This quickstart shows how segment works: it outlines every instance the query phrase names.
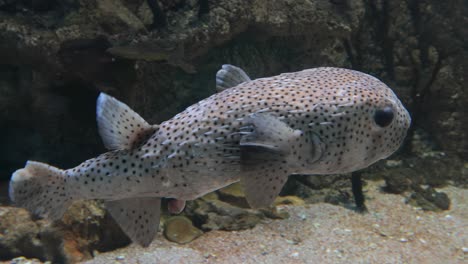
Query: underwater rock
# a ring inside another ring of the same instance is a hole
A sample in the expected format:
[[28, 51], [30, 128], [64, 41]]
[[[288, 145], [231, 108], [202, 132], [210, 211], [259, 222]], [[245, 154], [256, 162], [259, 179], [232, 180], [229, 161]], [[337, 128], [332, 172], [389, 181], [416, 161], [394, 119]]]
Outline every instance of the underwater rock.
[[186, 217], [182, 216], [173, 216], [165, 220], [164, 225], [164, 234], [167, 239], [173, 242], [181, 244], [189, 243], [204, 233], [197, 228], [193, 226], [192, 221]]
[[[361, 4], [352, 4], [346, 12], [347, 16], [327, 5], [321, 6], [313, 1], [302, 2], [290, 10], [288, 1], [269, 2], [257, 1], [246, 3], [242, 1], [220, 1], [203, 15], [203, 22], [198, 17], [199, 1], [159, 1], [168, 19], [167, 30], [150, 32], [145, 27], [148, 18], [138, 18], [138, 10], [146, 1], [135, 3], [129, 1], [84, 0], [55, 2], [41, 9], [47, 9], [47, 12], [38, 12], [36, 8], [28, 8], [29, 1], [4, 1], [0, 7], [5, 12], [0, 14], [0, 55], [3, 65], [16, 71], [28, 73], [30, 80], [24, 76], [4, 79], [16, 94], [13, 98], [8, 89], [0, 90], [0, 98], [2, 112], [11, 114], [0, 117], [0, 124], [10, 131], [4, 138], [5, 142], [34, 141], [34, 147], [19, 150], [12, 161], [4, 149], [7, 168], [2, 168], [0, 179], [8, 180], [12, 172], [30, 158], [53, 163], [60, 167], [68, 167], [97, 153], [102, 152], [102, 145], [96, 132], [93, 113], [95, 100], [99, 91], [111, 91], [133, 106], [149, 120], [156, 123], [173, 115], [185, 107], [214, 92], [214, 85], [211, 81], [218, 66], [232, 59], [252, 61], [250, 65], [257, 76], [277, 73], [287, 66], [274, 61], [291, 61], [295, 69], [303, 68], [303, 63], [299, 62], [304, 48], [324, 46], [349, 33], [351, 28], [357, 26], [362, 10]], [[101, 39], [112, 47], [131, 45], [152, 46], [155, 42], [182, 48], [184, 56], [168, 54], [167, 61], [176, 67], [168, 67], [166, 62], [155, 61], [147, 62], [135, 57], [131, 60], [119, 57], [114, 59], [103, 51], [95, 39]], [[30, 107], [30, 101], [40, 94], [49, 94], [51, 98], [62, 98], [66, 107], [59, 108], [53, 115], [44, 110]], [[262, 29], [261, 37], [247, 41], [243, 39], [233, 46], [227, 42], [250, 29]], [[294, 43], [303, 43], [301, 47], [284, 49], [290, 35]], [[34, 131], [49, 121], [57, 128], [44, 131]], [[71, 43], [79, 44], [87, 40], [91, 43], [86, 49], [67, 45]], [[184, 72], [194, 72], [194, 68], [184, 60], [195, 61], [198, 75], [192, 76]], [[61, 153], [60, 149], [67, 149], [69, 154]], [[327, 64], [332, 64], [328, 59], [320, 59]], [[267, 65], [256, 65], [264, 61], [269, 61]], [[48, 1], [32, 1], [40, 4]], [[199, 69], [197, 64], [203, 63], [203, 67]], [[54, 158], [49, 153], [58, 153]], [[319, 58], [318, 54], [308, 57]], [[35, 125], [39, 119], [42, 125]], [[42, 22], [46, 17], [49, 22]], [[355, 14], [353, 10], [361, 10]]]
[[102, 203], [90, 200], [91, 201], [80, 202], [74, 203], [66, 212], [63, 218], [57, 225], [62, 230], [64, 251], [68, 258], [77, 261], [91, 258], [94, 250], [102, 252], [111, 250], [131, 244], [130, 239], [126, 236], [117, 224], [105, 209]]
[[389, 193], [400, 194], [404, 193], [404, 192], [412, 190], [411, 186], [414, 184], [419, 184], [422, 182], [422, 178], [420, 174], [416, 171], [410, 168], [394, 168], [396, 169], [387, 170], [381, 174], [384, 179], [386, 184], [383, 188], [384, 191]]
[[330, 188], [337, 189], [335, 188], [343, 185], [343, 181], [349, 181], [349, 180], [351, 176], [348, 174], [345, 174], [341, 175], [317, 175], [297, 176], [302, 178], [297, 179], [311, 188], [316, 190], [327, 189], [325, 188]]
[[[397, 193], [414, 190], [410, 184], [442, 186], [451, 181], [460, 186], [468, 186], [468, 166], [464, 165], [468, 155], [468, 123], [464, 119], [467, 115], [468, 94], [465, 89], [468, 70], [466, 45], [468, 22], [465, 17], [468, 7], [460, 0], [449, 3], [435, 0], [421, 1], [316, 1], [220, 0], [200, 19], [198, 15], [198, 1], [158, 0], [167, 16], [167, 28], [154, 31], [148, 28], [154, 19], [146, 1], [81, 0], [77, 1], [20, 1], [2, 0], [0, 5], [0, 55], [2, 62], [0, 69], [0, 165], [0, 180], [7, 181], [15, 169], [23, 166], [26, 160], [35, 159], [67, 168], [104, 150], [95, 125], [95, 100], [99, 91], [109, 91], [127, 102], [152, 123], [157, 123], [172, 116], [189, 105], [215, 92], [214, 75], [220, 64], [229, 63], [241, 66], [255, 78], [287, 71], [326, 65], [353, 68], [372, 74], [389, 84], [409, 108], [413, 118], [413, 125], [428, 134], [417, 138], [401, 151], [405, 158], [402, 166], [377, 172], [371, 167], [367, 176], [386, 179], [386, 191]], [[65, 253], [51, 248], [62, 239], [50, 235], [57, 231], [43, 231], [50, 225], [42, 220], [33, 220], [20, 209], [4, 208], [0, 216], [1, 236], [0, 256], [21, 256], [63, 260]], [[66, 229], [65, 248], [77, 256], [90, 257], [91, 248], [108, 249], [129, 243], [108, 217], [91, 205], [91, 209], [78, 207], [61, 229]], [[220, 202], [205, 198], [189, 203], [190, 216], [199, 228], [232, 230], [253, 227], [266, 213], [247, 209], [241, 198], [220, 192]], [[281, 195], [296, 195], [309, 202], [343, 203], [351, 198], [348, 176], [309, 176], [304, 180], [295, 178], [289, 181]], [[113, 57], [106, 53], [107, 48], [129, 45], [151, 45], [157, 43], [173, 43], [174, 47], [183, 47], [183, 56], [168, 57], [169, 63], [156, 60], [147, 62], [138, 57]], [[189, 74], [178, 65], [187, 60], [194, 64], [198, 74]], [[90, 220], [78, 214], [81, 209], [96, 213]], [[448, 200], [436, 193], [439, 206], [445, 209]], [[87, 47], [76, 45], [87, 41]], [[44, 234], [50, 242], [36, 234]], [[234, 218], [241, 215], [240, 223]], [[85, 233], [91, 230], [100, 234]], [[101, 245], [96, 239], [104, 239]]]
[[[222, 201], [235, 206], [242, 208], [251, 208], [246, 199], [241, 183], [235, 183], [228, 186], [217, 191], [217, 197]], [[284, 219], [289, 217], [286, 212], [284, 212], [277, 210], [276, 206], [281, 205], [291, 205], [300, 206], [305, 204], [304, 200], [296, 196], [278, 196], [275, 200], [272, 207], [265, 209], [259, 209], [266, 217], [274, 219]]]
[[408, 199], [409, 203], [427, 210], [437, 211], [444, 210], [448, 210], [450, 203], [450, 198], [443, 193], [435, 191], [433, 187], [443, 187], [450, 183], [462, 187], [467, 187], [467, 179], [465, 177], [463, 162], [456, 156], [434, 151], [428, 150], [419, 153], [419, 157], [408, 157], [397, 167], [387, 167], [376, 174], [384, 178], [386, 184], [383, 188], [383, 191], [398, 194], [409, 193], [410, 197]]
[[24, 257], [19, 257], [12, 259], [10, 262], [10, 264], [38, 264], [47, 263], [47, 264], [51, 263], [50, 261], [44, 262], [41, 261], [37, 259], [31, 258], [33, 259], [29, 259]]
[[250, 207], [245, 197], [245, 194], [240, 183], [235, 183], [228, 186], [217, 191], [220, 200], [233, 205], [243, 208], [250, 208]]
[[442, 192], [436, 192], [433, 188], [429, 187], [425, 189], [421, 188], [416, 188], [416, 191], [409, 197], [408, 201], [411, 205], [419, 207], [426, 211], [437, 211], [448, 210], [450, 207], [450, 200], [446, 194]]
[[60, 246], [62, 241], [56, 230], [50, 224], [43, 220], [34, 220], [26, 210], [17, 208], [7, 207], [0, 207], [0, 260], [6, 260], [21, 256], [28, 258], [36, 258], [42, 260], [50, 260], [56, 262], [63, 262], [65, 258]]
[[[436, 143], [443, 151], [454, 152], [466, 158], [468, 153], [467, 128], [468, 123], [461, 120], [466, 114], [466, 103], [468, 99], [468, 94], [463, 89], [464, 85], [462, 80], [466, 79], [467, 59], [468, 53], [463, 41], [468, 35], [466, 28], [468, 21], [463, 19], [468, 7], [460, 1], [456, 1], [449, 5], [444, 5], [439, 1], [386, 1], [368, 2], [366, 13], [362, 26], [363, 31], [351, 38], [349, 51], [353, 65], [358, 66], [363, 70], [377, 74], [395, 90], [407, 104], [412, 114], [414, 128], [423, 128], [433, 135]], [[390, 17], [392, 22], [387, 23]]]
[[434, 187], [441, 187], [453, 182], [458, 186], [467, 186], [467, 180], [463, 175], [463, 161], [457, 156], [438, 151], [429, 151], [421, 154], [417, 157], [406, 157], [403, 163], [397, 167], [385, 167], [378, 171], [372, 169], [372, 172], [376, 177], [385, 179], [386, 183], [385, 191], [388, 191], [394, 193], [401, 193], [410, 189], [411, 184], [426, 185]]
[[305, 204], [305, 201], [302, 199], [296, 196], [278, 196], [275, 200], [273, 205], [275, 206], [282, 205], [286, 205], [301, 206]]
[[283, 196], [296, 196], [305, 201], [305, 203], [317, 203], [324, 202], [339, 205], [346, 206], [353, 202], [354, 204], [351, 188], [351, 176], [348, 174], [343, 174], [341, 175], [298, 175], [294, 177], [290, 177], [288, 181], [280, 194]]
[[[147, 31], [142, 21], [132, 12], [119, 0], [96, 0], [97, 8], [102, 16], [101, 20], [106, 28], [112, 28], [113, 33], [118, 33], [124, 30]], [[124, 24], [124, 27], [120, 26]]]
[[253, 228], [263, 219], [267, 218], [274, 219], [285, 219], [289, 218], [289, 214], [276, 206], [285, 204], [302, 205], [304, 204], [303, 200], [297, 197], [292, 196], [286, 197], [278, 197], [274, 206], [257, 210], [251, 209], [244, 197], [240, 184], [233, 184], [216, 192], [210, 193], [197, 200], [188, 202], [184, 212], [194, 223], [198, 227], [205, 231], [216, 230], [241, 230]]
[[11, 12], [30, 11], [34, 11], [40, 13], [44, 13], [52, 10], [58, 7], [58, 3], [56, 1], [42, 0], [0, 0], [0, 10], [5, 11]]
[[94, 251], [107, 251], [130, 244], [130, 241], [110, 216], [104, 210], [101, 204], [93, 201], [75, 203], [65, 214], [62, 220], [54, 223], [44, 219], [34, 219], [28, 212], [23, 209], [10, 207], [0, 207], [0, 260], [10, 259], [15, 257], [22, 256], [29, 258], [36, 258], [42, 261], [48, 260], [54, 263], [75, 262], [91, 259]]
[[[62, 117], [57, 129], [45, 132], [33, 132], [21, 139], [37, 142], [37, 154], [30, 150], [19, 151], [19, 157], [0, 176], [6, 180], [13, 169], [32, 156], [46, 162], [47, 153], [55, 153], [59, 145], [46, 141], [59, 138], [64, 149], [73, 148], [73, 157], [58, 154], [53, 160], [61, 167], [65, 167], [102, 148], [97, 138], [94, 123], [80, 119], [72, 125], [66, 120], [75, 120], [74, 113], [67, 110], [81, 107], [83, 97], [68, 93], [78, 86], [82, 88], [86, 100], [92, 101], [99, 90], [110, 89], [132, 104], [152, 121], [159, 121], [171, 116], [192, 103], [213, 93], [213, 73], [220, 64], [229, 62], [243, 66], [255, 76], [263, 76], [288, 70], [327, 65], [351, 67], [370, 73], [386, 80], [415, 112], [414, 123], [425, 126], [444, 149], [458, 153], [466, 153], [466, 122], [462, 122], [468, 97], [464, 91], [462, 82], [467, 54], [462, 51], [464, 31], [463, 4], [458, 8], [445, 8], [436, 1], [417, 2], [393, 1], [387, 3], [354, 1], [298, 1], [293, 4], [289, 1], [220, 1], [200, 20], [197, 13], [199, 7], [197, 1], [159, 1], [168, 19], [167, 29], [160, 32], [146, 30], [147, 17], [138, 18], [138, 8], [148, 4], [143, 1], [132, 3], [128, 1], [84, 0], [79, 2], [69, 1], [44, 5], [46, 1], [3, 1], [1, 7], [8, 11], [0, 15], [0, 54], [5, 65], [24, 71], [29, 70], [34, 79], [27, 85], [28, 89], [14, 89], [25, 93], [12, 104], [2, 105], [3, 112], [16, 113], [15, 124], [4, 124], [13, 130], [5, 141], [10, 141], [33, 121], [38, 119], [35, 109], [17, 106], [28, 105], [28, 100], [38, 94], [49, 93], [53, 96], [61, 96], [71, 103], [57, 114]], [[149, 45], [156, 43], [173, 43], [174, 47], [183, 46], [186, 60], [193, 61], [199, 75], [191, 76], [177, 70], [180, 60], [173, 63], [176, 67], [169, 67], [159, 62], [125, 61], [121, 71], [114, 65], [122, 62], [100, 61], [109, 59], [101, 54], [89, 63], [65, 62], [58, 54], [66, 41], [93, 39], [103, 36], [113, 48], [128, 44]], [[13, 102], [7, 94], [0, 93], [0, 101]], [[72, 134], [68, 126], [81, 127], [80, 133]], [[116, 80], [101, 79], [97, 76], [113, 76]], [[42, 22], [45, 17], [53, 22], [51, 26]], [[419, 118], [417, 113], [427, 113], [427, 118]], [[84, 142], [89, 142], [89, 147], [77, 147]], [[86, 109], [93, 109], [92, 104], [85, 104]], [[39, 3], [38, 8], [27, 6]], [[432, 35], [431, 30], [441, 33]], [[11, 85], [17, 80], [8, 80]], [[383, 18], [394, 17], [391, 21]]]
[[215, 193], [207, 194], [201, 198], [194, 201], [188, 202], [185, 211], [186, 215], [192, 219], [195, 225], [205, 231], [214, 230], [240, 230], [252, 228], [264, 218], [264, 214], [257, 210], [248, 209], [235, 206], [219, 200]]
[[259, 209], [260, 212], [266, 217], [272, 219], [288, 219], [290, 216], [288, 212], [276, 206], [272, 206], [272, 207], [265, 209]]
[[121, 58], [133, 60], [138, 60], [162, 62], [166, 62], [171, 65], [179, 67], [187, 73], [196, 73], [194, 66], [185, 61], [184, 56], [184, 48], [183, 44], [179, 44], [175, 46], [166, 44], [163, 46], [159, 43], [139, 43], [137, 44], [122, 46], [115, 46], [108, 49], [107, 48], [107, 52], [118, 58]]

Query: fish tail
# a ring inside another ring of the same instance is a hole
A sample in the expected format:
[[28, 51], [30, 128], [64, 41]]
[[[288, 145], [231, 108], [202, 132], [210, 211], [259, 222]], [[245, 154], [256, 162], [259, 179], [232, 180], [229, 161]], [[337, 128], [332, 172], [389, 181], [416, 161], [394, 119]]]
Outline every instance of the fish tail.
[[14, 172], [11, 178], [9, 188], [9, 194], [10, 198], [17, 206], [26, 208], [35, 215], [46, 216], [54, 220], [60, 219], [65, 211], [72, 202], [72, 196], [67, 192], [66, 183], [67, 179], [65, 171], [43, 163], [32, 161], [28, 161], [25, 167]]

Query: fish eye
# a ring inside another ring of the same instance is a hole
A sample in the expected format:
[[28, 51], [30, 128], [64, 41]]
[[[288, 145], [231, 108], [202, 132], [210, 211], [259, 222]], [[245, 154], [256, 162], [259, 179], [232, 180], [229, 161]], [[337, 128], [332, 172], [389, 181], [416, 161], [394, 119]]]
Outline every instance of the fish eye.
[[394, 112], [392, 108], [393, 107], [387, 106], [382, 109], [378, 109], [374, 114], [374, 120], [377, 125], [381, 127], [385, 127], [389, 125], [392, 121], [394, 117]]

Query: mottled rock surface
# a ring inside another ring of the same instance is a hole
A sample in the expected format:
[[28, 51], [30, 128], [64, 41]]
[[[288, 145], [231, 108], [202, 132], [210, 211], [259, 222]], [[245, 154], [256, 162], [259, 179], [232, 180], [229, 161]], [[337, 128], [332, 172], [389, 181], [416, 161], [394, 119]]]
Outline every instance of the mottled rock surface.
[[43, 260], [47, 259], [57, 261], [63, 261], [63, 255], [59, 248], [61, 243], [62, 242], [58, 236], [52, 234], [51, 230], [52, 228], [44, 221], [35, 221], [31, 219], [30, 214], [23, 209], [20, 209], [8, 207], [0, 207], [0, 215], [1, 219], [0, 224], [0, 260], [6, 260], [14, 258], [18, 256], [23, 256], [31, 258], [37, 258]]
[[[350, 67], [376, 75], [393, 87], [409, 108], [413, 117], [413, 126], [427, 130], [436, 148], [453, 157], [467, 158], [467, 122], [462, 122], [468, 99], [463, 85], [466, 75], [466, 20], [463, 15], [467, 7], [459, 0], [446, 5], [435, 1], [332, 1], [325, 0], [281, 1], [219, 1], [212, 5], [209, 13], [199, 19], [197, 1], [160, 2], [167, 17], [167, 27], [156, 29], [150, 28], [152, 12], [145, 1], [72, 0], [68, 1], [1, 1], [0, 6], [0, 54], [2, 58], [0, 85], [0, 123], [2, 130], [0, 159], [2, 166], [0, 177], [7, 180], [13, 170], [22, 166], [27, 159], [35, 159], [55, 164], [60, 167], [70, 167], [103, 151], [95, 126], [94, 107], [98, 91], [106, 91], [125, 101], [151, 122], [157, 123], [168, 118], [193, 103], [214, 93], [214, 74], [222, 63], [231, 63], [241, 66], [254, 78], [311, 67], [332, 65], [342, 67]], [[114, 47], [132, 47], [134, 52], [147, 55], [139, 57], [112, 56], [107, 50]], [[197, 73], [187, 73], [185, 69], [189, 64]], [[155, 56], [160, 59], [141, 60]]]
[[[390, 161], [381, 162], [363, 172], [364, 179], [386, 179], [382, 191], [397, 193], [429, 210], [445, 209], [450, 202], [444, 194], [433, 190], [451, 183], [468, 187], [468, 107], [468, 94], [465, 83], [468, 78], [468, 21], [466, 17], [468, 6], [461, 0], [447, 2], [432, 0], [359, 1], [313, 0], [246, 1], [236, 0], [208, 1], [209, 12], [197, 1], [158, 1], [163, 15], [154, 16], [154, 1], [106, 0], [25, 1], [0, 0], [0, 165], [0, 204], [7, 205], [7, 181], [14, 170], [23, 167], [26, 159], [47, 162], [62, 168], [68, 168], [105, 151], [96, 129], [95, 114], [95, 99], [102, 90], [126, 102], [151, 123], [158, 123], [171, 117], [186, 107], [215, 92], [214, 76], [221, 64], [228, 63], [240, 66], [254, 78], [320, 66], [334, 66], [352, 68], [372, 74], [391, 86], [411, 112], [413, 123], [407, 143]], [[77, 260], [91, 257], [94, 249], [100, 251], [126, 245], [130, 242], [97, 203], [91, 202], [71, 209], [68, 217], [54, 227], [46, 221], [33, 219], [23, 210], [3, 206], [0, 218], [0, 257], [7, 258], [18, 256], [55, 260]], [[188, 203], [186, 213], [197, 227], [205, 230], [235, 230], [251, 228], [267, 217], [286, 218], [285, 212], [250, 210], [242, 197], [232, 189]], [[298, 196], [309, 203], [324, 202], [350, 207], [353, 202], [348, 175], [291, 177], [281, 194]], [[17, 218], [25, 220], [15, 227], [12, 221]]]
[[[197, 1], [160, 1], [167, 18], [167, 27], [154, 30], [151, 10], [145, 1], [70, 0], [66, 1], [1, 1], [0, 6], [0, 53], [2, 60], [0, 75], [0, 123], [2, 130], [0, 160], [2, 164], [0, 178], [7, 179], [13, 170], [22, 166], [28, 158], [52, 163], [60, 167], [70, 167], [103, 151], [96, 129], [94, 113], [95, 100], [99, 91], [106, 91], [125, 101], [151, 122], [156, 123], [169, 118], [189, 105], [214, 93], [214, 74], [222, 63], [231, 63], [241, 66], [254, 78], [311, 67], [332, 65], [342, 67], [350, 67], [376, 75], [393, 87], [409, 108], [413, 117], [413, 126], [427, 130], [437, 150], [443, 151], [455, 159], [458, 155], [466, 160], [468, 147], [467, 122], [462, 121], [466, 113], [467, 94], [463, 87], [467, 72], [466, 57], [467, 22], [463, 15], [467, 8], [461, 0], [457, 0], [445, 5], [435, 1], [332, 1], [325, 0], [281, 1], [219, 1], [212, 5], [209, 13], [199, 19]], [[114, 47], [130, 47], [149, 58], [156, 56], [156, 60], [145, 61], [138, 57], [116, 57], [105, 51]], [[186, 66], [194, 67], [195, 73], [186, 73]]]
[[167, 218], [164, 222], [164, 236], [170, 241], [175, 242], [179, 244], [184, 244], [188, 243], [192, 241], [203, 234], [202, 231], [193, 226], [192, 222], [189, 218], [182, 216], [174, 216]]
[[206, 233], [189, 244], [179, 245], [158, 238], [146, 250], [134, 245], [111, 252], [100, 254], [86, 263], [94, 264], [119, 262], [124, 263], [260, 263], [357, 263], [363, 262], [376, 263], [466, 263], [468, 231], [465, 227], [468, 217], [467, 190], [450, 186], [439, 190], [448, 194], [454, 204], [449, 211], [436, 213], [423, 211], [405, 203], [399, 195], [381, 193], [379, 189], [383, 182], [371, 182], [366, 189], [366, 193], [371, 197], [367, 205], [369, 210], [368, 214], [358, 214], [342, 207], [323, 203], [300, 206], [286, 206], [282, 208], [292, 216], [288, 219], [264, 222], [251, 229], [236, 232], [214, 231]]
[[91, 202], [79, 202], [74, 204], [65, 214], [62, 220], [57, 222], [53, 223], [46, 219], [39, 220], [31, 216], [30, 213], [23, 209], [10, 207], [0, 207], [0, 261], [10, 259], [19, 256], [39, 259], [43, 261], [48, 260], [54, 263], [76, 262], [91, 258], [95, 250], [103, 252], [130, 244], [130, 241], [113, 220], [103, 209], [102, 205], [98, 203], [90, 201]]

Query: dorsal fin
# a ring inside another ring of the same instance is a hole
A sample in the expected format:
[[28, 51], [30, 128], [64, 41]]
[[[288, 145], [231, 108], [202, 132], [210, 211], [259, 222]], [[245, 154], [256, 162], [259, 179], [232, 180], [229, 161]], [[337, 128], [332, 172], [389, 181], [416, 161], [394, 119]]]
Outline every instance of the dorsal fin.
[[233, 87], [244, 82], [250, 81], [251, 80], [247, 74], [240, 68], [229, 64], [224, 64], [221, 69], [217, 72], [216, 77], [216, 87], [218, 92], [225, 90], [225, 89]]
[[110, 96], [102, 92], [97, 99], [97, 111], [96, 109], [98, 128], [99, 132], [106, 148], [110, 150], [125, 149], [131, 149], [138, 145], [156, 131], [158, 127], [157, 124], [153, 126], [147, 123], [144, 119], [125, 104]]

